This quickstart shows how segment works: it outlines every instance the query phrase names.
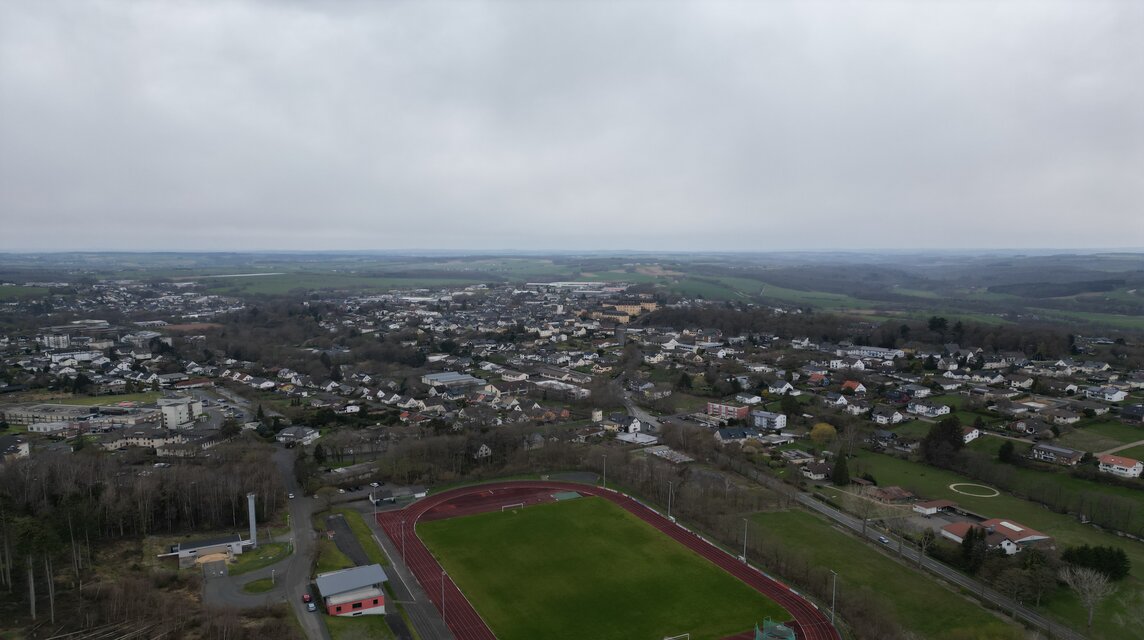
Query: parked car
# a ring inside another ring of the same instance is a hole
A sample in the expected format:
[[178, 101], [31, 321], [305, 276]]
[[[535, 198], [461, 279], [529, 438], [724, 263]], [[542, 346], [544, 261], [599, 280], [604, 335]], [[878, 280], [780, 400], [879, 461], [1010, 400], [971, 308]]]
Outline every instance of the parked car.
[[307, 604], [307, 609], [309, 612], [313, 612], [317, 611], [316, 603], [310, 602], [308, 603]]
[[312, 602], [312, 598], [311, 594], [305, 592], [302, 596], [302, 601], [305, 603], [310, 603]]
[[288, 493], [288, 497], [289, 499], [293, 499], [295, 496], [295, 494], [293, 493]]
[[878, 541], [884, 544], [888, 544], [891, 542], [890, 541], [887, 537], [883, 536], [879, 536]]

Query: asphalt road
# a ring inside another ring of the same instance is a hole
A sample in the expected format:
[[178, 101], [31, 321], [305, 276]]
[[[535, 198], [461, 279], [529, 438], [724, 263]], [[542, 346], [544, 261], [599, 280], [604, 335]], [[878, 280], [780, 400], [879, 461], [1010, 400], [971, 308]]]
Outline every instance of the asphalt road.
[[[287, 558], [271, 566], [234, 577], [204, 574], [203, 603], [217, 606], [248, 607], [284, 601], [292, 607], [307, 637], [311, 639], [331, 640], [321, 613], [307, 611], [301, 595], [309, 589], [310, 567], [316, 551], [315, 533], [310, 526], [311, 516], [316, 506], [315, 501], [302, 495], [293, 475], [294, 451], [279, 446], [273, 457], [282, 475], [287, 490], [298, 496], [289, 502], [291, 532], [287, 538], [279, 538], [275, 541], [289, 541], [293, 546], [293, 553]], [[273, 578], [277, 585], [272, 590], [259, 594], [245, 593], [241, 586], [259, 578]]]

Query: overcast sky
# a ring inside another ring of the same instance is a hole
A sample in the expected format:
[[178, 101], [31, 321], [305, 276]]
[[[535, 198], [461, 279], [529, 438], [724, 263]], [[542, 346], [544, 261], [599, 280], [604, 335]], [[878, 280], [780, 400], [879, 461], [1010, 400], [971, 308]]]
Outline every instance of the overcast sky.
[[591, 0], [252, 2], [10, 0], [0, 5], [0, 250], [486, 249], [785, 250], [795, 249], [1144, 247], [1144, 1], [697, 2]]

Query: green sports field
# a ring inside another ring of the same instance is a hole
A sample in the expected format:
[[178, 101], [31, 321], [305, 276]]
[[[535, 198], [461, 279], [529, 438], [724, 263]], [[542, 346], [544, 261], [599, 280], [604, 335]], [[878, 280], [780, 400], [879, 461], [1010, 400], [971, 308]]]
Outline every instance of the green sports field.
[[781, 607], [622, 509], [600, 498], [588, 498], [529, 507], [513, 512], [497, 512], [419, 524], [417, 532], [500, 640], [661, 638], [689, 632], [692, 639], [719, 638], [749, 629], [767, 616], [783, 621], [790, 617]]

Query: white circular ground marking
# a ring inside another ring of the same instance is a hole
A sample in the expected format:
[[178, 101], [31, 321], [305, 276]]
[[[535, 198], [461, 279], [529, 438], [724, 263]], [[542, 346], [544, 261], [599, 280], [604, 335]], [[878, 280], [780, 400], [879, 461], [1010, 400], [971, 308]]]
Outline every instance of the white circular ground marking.
[[[949, 488], [957, 493], [974, 497], [990, 498], [999, 496], [1000, 492], [994, 488], [984, 485], [972, 483], [956, 483], [949, 485]], [[958, 487], [971, 487], [981, 489], [985, 493], [977, 493], [968, 490], [964, 490]]]

